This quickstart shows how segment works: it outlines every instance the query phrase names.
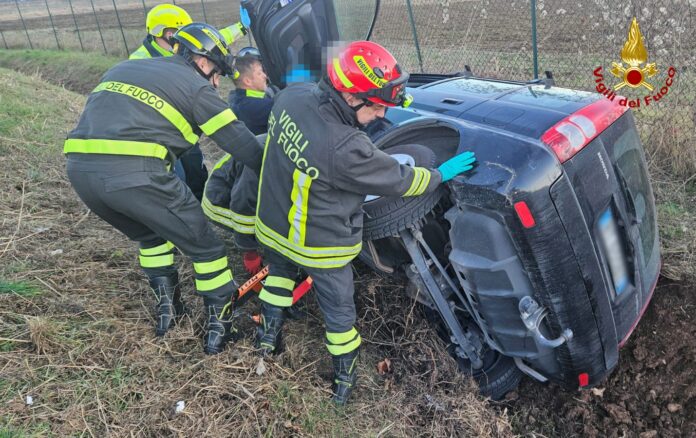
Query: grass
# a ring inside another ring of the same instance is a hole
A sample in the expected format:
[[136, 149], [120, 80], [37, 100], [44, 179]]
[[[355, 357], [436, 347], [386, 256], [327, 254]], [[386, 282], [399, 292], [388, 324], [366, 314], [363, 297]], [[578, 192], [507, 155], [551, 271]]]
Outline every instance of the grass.
[[[10, 120], [0, 126], [0, 159], [7, 172], [0, 173], [0, 185], [10, 188], [0, 194], [0, 276], [4, 292], [0, 294], [0, 402], [3, 406], [1, 433], [20, 436], [129, 435], [145, 436], [178, 435], [191, 436], [214, 435], [216, 430], [237, 435], [287, 436], [292, 435], [335, 436], [393, 436], [436, 435], [510, 436], [506, 415], [494, 411], [460, 372], [424, 319], [410, 315], [411, 302], [399, 292], [401, 285], [359, 274], [356, 280], [363, 292], [358, 300], [360, 323], [366, 339], [360, 365], [360, 382], [353, 405], [340, 412], [327, 402], [330, 361], [322, 342], [323, 331], [317, 305], [311, 301], [307, 319], [287, 323], [287, 352], [267, 361], [265, 374], [256, 374], [258, 358], [253, 349], [253, 323], [241, 318], [238, 324], [245, 337], [219, 357], [205, 357], [200, 349], [204, 318], [199, 298], [194, 297], [190, 262], [181, 263], [183, 295], [191, 311], [164, 340], [153, 338], [152, 299], [139, 269], [134, 245], [86, 210], [73, 193], [63, 171], [62, 140], [81, 112], [85, 98], [36, 76], [0, 69], [1, 103], [0, 120]], [[378, 376], [374, 364], [389, 356], [395, 368], [394, 375]], [[448, 413], [429, 411], [427, 399], [454, 408]], [[184, 400], [186, 408], [176, 415], [173, 406]], [[236, 272], [241, 272], [241, 260], [232, 252]], [[26, 395], [35, 398], [32, 407], [25, 406]], [[466, 411], [454, 409], [466, 405]]]
[[0, 294], [16, 294], [25, 297], [29, 297], [36, 296], [41, 294], [41, 290], [35, 285], [27, 282], [15, 282], [7, 281], [0, 279]]

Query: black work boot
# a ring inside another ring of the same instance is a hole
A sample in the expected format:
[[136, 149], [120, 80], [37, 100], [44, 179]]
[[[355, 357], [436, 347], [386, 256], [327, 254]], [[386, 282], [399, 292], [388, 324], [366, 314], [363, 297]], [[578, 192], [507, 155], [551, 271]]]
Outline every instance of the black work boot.
[[346, 404], [355, 385], [357, 380], [357, 362], [359, 354], [359, 349], [357, 348], [351, 352], [340, 355], [332, 356], [334, 372], [334, 382], [332, 386], [332, 400], [336, 405], [341, 406]]
[[161, 276], [149, 278], [150, 286], [155, 294], [157, 300], [157, 304], [155, 308], [155, 314], [157, 322], [155, 335], [159, 337], [163, 336], [175, 323], [175, 318], [184, 313], [184, 307], [181, 298], [181, 294], [178, 282], [178, 273], [167, 276]]
[[236, 331], [232, 324], [231, 316], [223, 314], [228, 311], [230, 301], [229, 297], [209, 297], [207, 296], [203, 298], [204, 304], [207, 314], [207, 319], [206, 332], [204, 338], [204, 353], [211, 355], [221, 353], [229, 340], [233, 339], [233, 336]]
[[280, 352], [282, 337], [282, 327], [285, 319], [284, 308], [272, 305], [265, 302], [262, 302], [260, 319], [256, 339], [256, 347], [259, 348], [264, 356]]

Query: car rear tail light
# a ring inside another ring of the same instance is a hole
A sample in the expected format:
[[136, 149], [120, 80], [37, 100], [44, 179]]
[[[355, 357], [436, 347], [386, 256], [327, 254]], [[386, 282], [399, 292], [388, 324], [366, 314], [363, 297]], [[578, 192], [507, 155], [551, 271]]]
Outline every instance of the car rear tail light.
[[541, 140], [553, 150], [561, 163], [563, 163], [571, 158], [627, 111], [628, 107], [619, 105], [620, 95], [616, 101], [602, 98], [561, 120], [542, 135]]
[[589, 383], [589, 377], [588, 373], [582, 373], [578, 375], [579, 386], [582, 387], [586, 387]]
[[528, 206], [525, 201], [521, 201], [514, 204], [515, 210], [522, 224], [526, 228], [532, 228], [535, 224], [535, 220]]

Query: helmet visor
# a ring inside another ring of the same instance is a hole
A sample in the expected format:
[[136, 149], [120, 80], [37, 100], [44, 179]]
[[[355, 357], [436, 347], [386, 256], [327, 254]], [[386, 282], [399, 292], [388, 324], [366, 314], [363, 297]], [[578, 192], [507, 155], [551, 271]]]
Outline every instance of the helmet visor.
[[375, 88], [363, 93], [356, 93], [356, 96], [366, 98], [376, 98], [393, 106], [403, 106], [409, 100], [405, 89], [405, 85], [409, 78], [409, 73], [403, 72], [399, 77], [394, 80], [388, 82], [380, 88]]

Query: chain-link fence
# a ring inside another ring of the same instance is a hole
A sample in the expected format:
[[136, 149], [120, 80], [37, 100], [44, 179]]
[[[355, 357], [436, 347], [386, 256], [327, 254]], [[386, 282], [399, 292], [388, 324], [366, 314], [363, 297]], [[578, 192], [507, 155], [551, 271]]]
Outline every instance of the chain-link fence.
[[[613, 63], [622, 63], [621, 53], [633, 17], [637, 17], [648, 56], [647, 63], [655, 63], [659, 73], [646, 79], [652, 91], [643, 84], [637, 88], [625, 87], [619, 92], [642, 103], [635, 111], [644, 141], [657, 164], [662, 158], [669, 159], [676, 171], [685, 177], [696, 172], [696, 87], [694, 71], [696, 56], [696, 0], [667, 0], [657, 3], [646, 0], [383, 0], [372, 38], [389, 48], [409, 71], [443, 73], [462, 71], [469, 65], [476, 76], [526, 81], [534, 78], [537, 72], [551, 71], [557, 85], [594, 91], [597, 86], [595, 71], [601, 66], [602, 81], [609, 89], [622, 81], [610, 73]], [[124, 56], [138, 47], [144, 36], [145, 13], [161, 1], [124, 0], [0, 0], [0, 48], [41, 48], [95, 51]], [[239, 1], [182, 0], [173, 2], [187, 9], [194, 19], [206, 21], [216, 26], [228, 25], [238, 20]], [[360, 10], [360, 15], [373, 8], [372, 0], [333, 0], [339, 11]], [[666, 96], [660, 98], [671, 66], [675, 66], [676, 74]]]

